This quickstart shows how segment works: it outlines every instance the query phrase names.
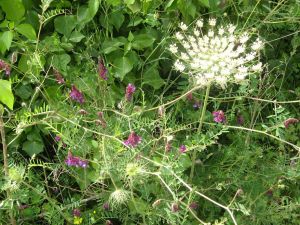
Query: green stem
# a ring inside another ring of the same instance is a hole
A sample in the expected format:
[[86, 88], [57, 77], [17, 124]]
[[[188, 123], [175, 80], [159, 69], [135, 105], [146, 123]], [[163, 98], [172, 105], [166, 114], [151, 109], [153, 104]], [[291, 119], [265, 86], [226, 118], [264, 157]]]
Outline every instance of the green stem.
[[[210, 84], [209, 84], [206, 89], [206, 92], [204, 101], [201, 114], [199, 121], [198, 133], [200, 133], [201, 132], [204, 120], [206, 109], [208, 101], [210, 89]], [[193, 152], [192, 159], [192, 163], [190, 175], [190, 180], [192, 180], [194, 175], [195, 164], [197, 153], [197, 152], [195, 149]]]

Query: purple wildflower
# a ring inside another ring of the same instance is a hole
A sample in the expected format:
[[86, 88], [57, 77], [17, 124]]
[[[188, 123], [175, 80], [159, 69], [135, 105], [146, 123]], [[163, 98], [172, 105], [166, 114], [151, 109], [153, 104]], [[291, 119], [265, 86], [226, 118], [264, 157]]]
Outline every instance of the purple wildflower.
[[238, 115], [237, 118], [237, 122], [239, 125], [243, 125], [244, 123], [244, 117], [242, 115]]
[[56, 78], [57, 83], [60, 84], [65, 84], [65, 81], [63, 77], [59, 71], [55, 70], [54, 69], [54, 74]]
[[101, 78], [105, 80], [109, 79], [107, 77], [107, 73], [108, 71], [104, 64], [104, 63], [103, 59], [100, 59], [99, 57], [98, 64], [98, 73]]
[[300, 121], [298, 119], [294, 118], [290, 118], [286, 120], [285, 119], [284, 124], [285, 128], [288, 128], [290, 124], [298, 123]]
[[214, 121], [218, 123], [223, 123], [227, 120], [226, 119], [224, 112], [221, 110], [217, 110], [219, 111], [215, 111], [212, 113], [214, 118]]
[[124, 141], [124, 143], [125, 145], [133, 147], [133, 148], [137, 146], [141, 141], [142, 140], [140, 136], [138, 136], [135, 132], [131, 132], [129, 136], [128, 135], [128, 139]]
[[191, 202], [193, 203], [190, 203], [189, 207], [190, 209], [194, 209], [194, 210], [198, 208], [198, 204], [195, 202]]
[[0, 70], [5, 70], [5, 74], [8, 76], [10, 76], [11, 72], [11, 68], [9, 64], [4, 61], [5, 60], [0, 59]]
[[176, 212], [178, 212], [180, 208], [178, 204], [176, 203], [172, 203], [171, 207], [171, 211], [175, 213]]
[[126, 92], [125, 97], [127, 101], [131, 101], [133, 93], [136, 91], [136, 88], [133, 84], [129, 83], [126, 88]]
[[72, 85], [72, 88], [70, 94], [70, 98], [75, 101], [76, 101], [81, 104], [85, 103], [84, 102], [84, 99], [83, 94], [74, 86], [76, 85]]
[[71, 152], [69, 150], [67, 158], [65, 161], [66, 165], [68, 166], [72, 166], [86, 168], [88, 165], [88, 161], [86, 160], [84, 160], [78, 157], [73, 156]]
[[61, 137], [57, 135], [55, 137], [55, 141], [58, 142], [62, 141], [61, 140]]
[[106, 201], [103, 205], [103, 209], [106, 211], [109, 211], [110, 209], [109, 203], [107, 202]]
[[188, 101], [193, 101], [193, 95], [191, 91], [190, 93], [188, 93], [186, 97]]
[[196, 111], [197, 110], [201, 107], [201, 105], [200, 101], [196, 100], [195, 101], [193, 105], [193, 107]]
[[81, 215], [81, 214], [80, 210], [76, 208], [76, 209], [73, 210], [73, 216], [76, 217], [80, 217]]
[[181, 145], [179, 148], [180, 153], [182, 153], [186, 152], [186, 146], [185, 145]]

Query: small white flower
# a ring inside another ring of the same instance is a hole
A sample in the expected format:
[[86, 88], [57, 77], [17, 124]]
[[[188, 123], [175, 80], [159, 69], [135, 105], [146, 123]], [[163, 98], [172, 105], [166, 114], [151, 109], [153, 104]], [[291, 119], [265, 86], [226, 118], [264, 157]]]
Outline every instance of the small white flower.
[[182, 44], [185, 49], [189, 49], [190, 47], [189, 43], [185, 41], [184, 40]]
[[183, 31], [186, 31], [188, 29], [187, 25], [182, 22], [181, 22], [179, 26]]
[[215, 78], [216, 82], [224, 89], [226, 87], [227, 79], [225, 76], [218, 76], [216, 77]]
[[218, 34], [222, 36], [225, 32], [224, 28], [222, 27], [218, 30]]
[[185, 67], [183, 64], [183, 63], [178, 60], [177, 59], [174, 65], [175, 69], [181, 72], [184, 71]]
[[184, 39], [184, 37], [181, 33], [177, 32], [176, 31], [175, 37], [180, 41]]
[[236, 51], [240, 54], [244, 52], [245, 51], [245, 47], [242, 45], [241, 45], [237, 47]]
[[177, 48], [176, 44], [171, 44], [169, 50], [174, 54], [176, 54], [178, 51], [178, 46]]
[[199, 30], [195, 29], [194, 31], [194, 35], [198, 37], [200, 36], [200, 34]]
[[256, 51], [261, 49], [263, 47], [263, 43], [262, 42], [258, 37], [251, 47], [252, 49], [252, 50]]
[[216, 19], [215, 18], [211, 18], [210, 20], [209, 18], [209, 25], [213, 27], [216, 25]]
[[260, 61], [259, 63], [253, 66], [252, 69], [252, 70], [256, 72], [260, 72], [262, 69], [262, 64]]
[[234, 35], [230, 35], [228, 39], [229, 41], [230, 42], [234, 43], [236, 39]]
[[205, 73], [204, 76], [206, 79], [210, 79], [214, 78], [214, 74], [212, 73]]
[[214, 35], [214, 31], [210, 30], [208, 33], [208, 37], [213, 37]]
[[187, 54], [185, 53], [181, 53], [181, 56], [182, 60], [189, 60], [189, 58]]
[[230, 70], [227, 68], [225, 68], [221, 70], [221, 75], [226, 76], [230, 75]]
[[238, 73], [234, 75], [234, 78], [237, 79], [235, 80], [239, 82], [240, 81], [244, 80], [247, 75], [248, 74], [242, 74]]
[[238, 68], [239, 73], [244, 74], [246, 74], [248, 72], [248, 68], [244, 66], [242, 66]]
[[170, 135], [166, 137], [167, 142], [169, 142], [173, 140], [174, 136], [172, 135]]
[[240, 38], [240, 43], [244, 44], [245, 43], [248, 41], [249, 37], [247, 33], [244, 33]]
[[228, 28], [228, 32], [231, 34], [233, 34], [236, 28], [236, 26], [235, 26], [231, 24], [230, 24]]
[[197, 19], [196, 25], [200, 28], [204, 27], [203, 26], [203, 19], [199, 19], [198, 21]]
[[252, 53], [247, 54], [246, 57], [246, 61], [252, 61], [255, 57], [255, 53], [252, 52]]

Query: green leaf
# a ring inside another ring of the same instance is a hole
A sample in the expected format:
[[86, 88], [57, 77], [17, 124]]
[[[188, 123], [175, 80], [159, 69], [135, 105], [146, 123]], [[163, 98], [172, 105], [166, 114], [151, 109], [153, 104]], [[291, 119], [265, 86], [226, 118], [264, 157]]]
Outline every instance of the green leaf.
[[156, 39], [148, 34], [138, 34], [140, 35], [135, 35], [134, 39], [132, 43], [132, 48], [139, 50], [141, 50], [148, 47], [152, 46], [152, 45], [155, 40]]
[[156, 64], [155, 66], [152, 66], [148, 69], [146, 71], [143, 77], [143, 83], [151, 86], [155, 89], [159, 89], [160, 87], [164, 85], [164, 80], [160, 77], [159, 72], [157, 69], [157, 68]]
[[209, 0], [198, 0], [201, 4], [208, 8], [210, 7], [210, 3]]
[[109, 54], [109, 53], [119, 49], [119, 47], [124, 45], [127, 41], [125, 37], [117, 37], [119, 38], [115, 38], [112, 40], [105, 40], [102, 45], [102, 49], [105, 54]]
[[80, 32], [75, 30], [76, 31], [73, 31], [69, 39], [71, 41], [77, 43], [81, 41], [85, 36], [81, 33]]
[[13, 36], [13, 32], [11, 31], [6, 31], [0, 34], [0, 51], [3, 53], [5, 53], [6, 50], [9, 50], [10, 47], [12, 42]]
[[33, 90], [30, 84], [28, 85], [22, 85], [16, 89], [15, 90], [15, 95], [19, 96], [21, 99], [25, 100], [29, 99], [32, 94], [33, 94]]
[[44, 144], [42, 142], [38, 141], [25, 141], [27, 142], [23, 143], [23, 148], [22, 148], [31, 158], [34, 154], [38, 154], [42, 152], [43, 152], [44, 146]]
[[13, 110], [14, 98], [11, 88], [11, 82], [6, 80], [0, 80], [0, 100], [1, 102], [9, 107], [9, 109]]
[[122, 12], [120, 11], [116, 11], [112, 13], [110, 17], [110, 23], [118, 30], [119, 30], [125, 19], [125, 18]]
[[111, 4], [109, 5], [117, 6], [121, 4], [121, 0], [106, 0], [106, 3]]
[[114, 61], [115, 71], [115, 77], [117, 77], [123, 80], [124, 76], [131, 71], [133, 67], [133, 63], [131, 62], [129, 58], [125, 57], [120, 57], [122, 58], [118, 58]]
[[33, 25], [27, 24], [21, 24], [17, 26], [16, 27], [17, 32], [23, 35], [29, 39], [34, 40], [36, 39], [36, 33], [33, 27], [31, 26]]
[[80, 7], [78, 11], [78, 22], [82, 25], [92, 20], [93, 18], [96, 14], [98, 10], [100, 2], [98, 1], [100, 0], [89, 0], [88, 7], [84, 6]]
[[1, 0], [0, 3], [0, 5], [5, 13], [6, 13], [6, 19], [14, 21], [20, 21], [24, 15], [25, 13], [25, 9], [22, 3], [22, 0]]
[[52, 63], [55, 68], [61, 71], [65, 71], [67, 70], [67, 66], [71, 60], [71, 57], [67, 54], [61, 54], [57, 55], [54, 55], [53, 58]]
[[66, 36], [67, 37], [69, 37], [74, 28], [76, 27], [77, 21], [75, 16], [70, 15], [68, 16], [60, 16], [56, 18], [55, 17], [54, 23], [55, 29], [57, 32], [62, 34]]

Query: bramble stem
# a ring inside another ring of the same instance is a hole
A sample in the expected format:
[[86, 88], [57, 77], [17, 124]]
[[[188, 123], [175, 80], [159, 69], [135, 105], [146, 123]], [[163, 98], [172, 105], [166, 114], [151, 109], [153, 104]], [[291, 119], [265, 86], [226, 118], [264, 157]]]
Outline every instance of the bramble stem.
[[[5, 176], [7, 179], [9, 175], [8, 160], [8, 155], [6, 142], [4, 126], [3, 117], [3, 108], [0, 104], [0, 131], [2, 143], [3, 151], [3, 162]], [[10, 222], [12, 225], [16, 225], [16, 221], [13, 215], [13, 213], [11, 209], [9, 214], [10, 216]], [[7, 193], [7, 197], [10, 198], [10, 192], [8, 188]]]
[[[202, 109], [201, 114], [199, 121], [199, 126], [197, 130], [198, 134], [199, 133], [201, 132], [204, 120], [206, 109], [208, 101], [210, 89], [210, 84], [209, 84], [206, 89], [206, 92], [204, 101]], [[192, 162], [190, 176], [190, 180], [192, 180], [194, 175], [195, 164], [197, 153], [196, 149], [195, 151], [194, 149], [192, 157]]]

